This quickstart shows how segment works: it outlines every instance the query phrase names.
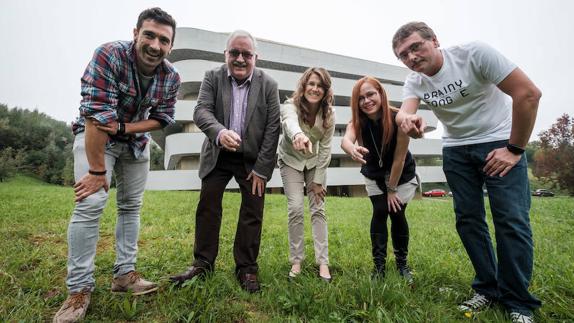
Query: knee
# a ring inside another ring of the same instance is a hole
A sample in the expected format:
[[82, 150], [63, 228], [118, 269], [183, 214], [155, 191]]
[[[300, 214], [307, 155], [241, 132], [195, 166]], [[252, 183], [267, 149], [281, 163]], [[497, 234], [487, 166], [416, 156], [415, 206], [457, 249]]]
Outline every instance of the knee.
[[139, 196], [134, 196], [132, 197], [128, 197], [122, 198], [117, 200], [117, 204], [118, 212], [121, 213], [138, 213], [142, 205], [142, 198]]
[[303, 223], [304, 212], [304, 208], [303, 205], [298, 205], [296, 206], [289, 206], [288, 214], [289, 224], [296, 224]]
[[97, 221], [101, 215], [107, 201], [108, 195], [102, 189], [102, 192], [97, 192], [87, 197], [82, 201], [77, 203], [74, 209], [71, 221], [72, 223]]
[[326, 222], [326, 216], [324, 210], [320, 209], [314, 211], [311, 216], [311, 220], [313, 223], [318, 222]]

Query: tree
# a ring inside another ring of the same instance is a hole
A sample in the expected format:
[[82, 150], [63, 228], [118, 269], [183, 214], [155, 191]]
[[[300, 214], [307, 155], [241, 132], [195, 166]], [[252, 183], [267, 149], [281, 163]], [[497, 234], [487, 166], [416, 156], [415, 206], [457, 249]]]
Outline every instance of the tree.
[[36, 110], [32, 111], [20, 108], [9, 109], [5, 104], [0, 104], [0, 181], [16, 172], [24, 172], [38, 177], [47, 182], [57, 184], [69, 183], [69, 175], [64, 173], [71, 170], [65, 166], [70, 157], [73, 137], [70, 127], [64, 122], [55, 120]]
[[527, 144], [525, 148], [525, 153], [528, 163], [529, 166], [533, 169], [535, 168], [536, 162], [534, 157], [536, 153], [540, 148], [540, 142], [538, 141], [532, 141]]
[[162, 149], [153, 141], [150, 141], [150, 165], [150, 170], [164, 170], [164, 153]]
[[547, 181], [555, 187], [557, 186], [568, 191], [571, 196], [574, 196], [574, 117], [571, 117], [567, 114], [563, 114], [548, 130], [544, 131], [539, 134], [540, 142], [539, 150], [535, 153], [534, 158], [536, 162], [533, 171], [534, 175]]
[[24, 157], [22, 151], [16, 151], [10, 147], [0, 150], [0, 182], [4, 181], [15, 174], [19, 169], [23, 163]]

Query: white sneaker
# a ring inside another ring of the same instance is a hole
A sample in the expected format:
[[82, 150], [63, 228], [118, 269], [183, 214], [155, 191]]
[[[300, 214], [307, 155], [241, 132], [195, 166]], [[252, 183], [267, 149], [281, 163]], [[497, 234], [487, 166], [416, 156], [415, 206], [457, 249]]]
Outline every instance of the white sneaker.
[[476, 292], [471, 299], [465, 301], [458, 306], [458, 309], [463, 312], [468, 313], [476, 314], [483, 310], [491, 305], [492, 301], [485, 296]]
[[534, 320], [532, 316], [522, 314], [518, 312], [511, 312], [510, 315], [511, 321], [514, 323], [534, 323]]

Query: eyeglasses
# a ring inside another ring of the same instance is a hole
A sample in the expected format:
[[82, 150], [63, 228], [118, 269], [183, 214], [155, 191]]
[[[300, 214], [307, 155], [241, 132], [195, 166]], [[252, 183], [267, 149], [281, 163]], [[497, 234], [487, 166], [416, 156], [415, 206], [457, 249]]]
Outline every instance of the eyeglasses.
[[370, 99], [368, 100], [372, 101], [375, 99], [376, 95], [378, 95], [380, 94], [376, 91], [369, 91], [363, 96], [359, 96], [359, 100], [358, 101], [359, 107], [362, 107], [365, 101], [365, 100]]
[[416, 42], [410, 45], [408, 49], [398, 54], [398, 59], [402, 61], [406, 61], [408, 58], [410, 53], [416, 53], [421, 52], [423, 44], [428, 40], [424, 40], [422, 41]]
[[241, 51], [237, 49], [231, 49], [227, 51], [233, 58], [238, 58], [240, 55], [244, 57], [243, 58], [247, 60], [251, 59], [254, 55], [255, 54], [249, 51]]

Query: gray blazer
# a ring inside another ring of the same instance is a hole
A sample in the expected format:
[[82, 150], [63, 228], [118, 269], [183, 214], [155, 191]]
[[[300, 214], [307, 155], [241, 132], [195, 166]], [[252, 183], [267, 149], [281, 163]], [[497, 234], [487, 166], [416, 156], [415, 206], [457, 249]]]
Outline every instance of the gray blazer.
[[[248, 98], [247, 110], [244, 123], [244, 131], [243, 140], [240, 148], [244, 155], [244, 163], [248, 172], [253, 171], [270, 179], [276, 164], [276, 154], [280, 129], [280, 104], [277, 82], [258, 68], [254, 68]], [[232, 94], [232, 87], [229, 79], [227, 65], [206, 72], [200, 88], [197, 106], [194, 111], [194, 122], [207, 137], [203, 144], [200, 157], [199, 174], [200, 179], [205, 178], [215, 167], [221, 148], [216, 145], [216, 139], [219, 132], [223, 129], [229, 129]]]

